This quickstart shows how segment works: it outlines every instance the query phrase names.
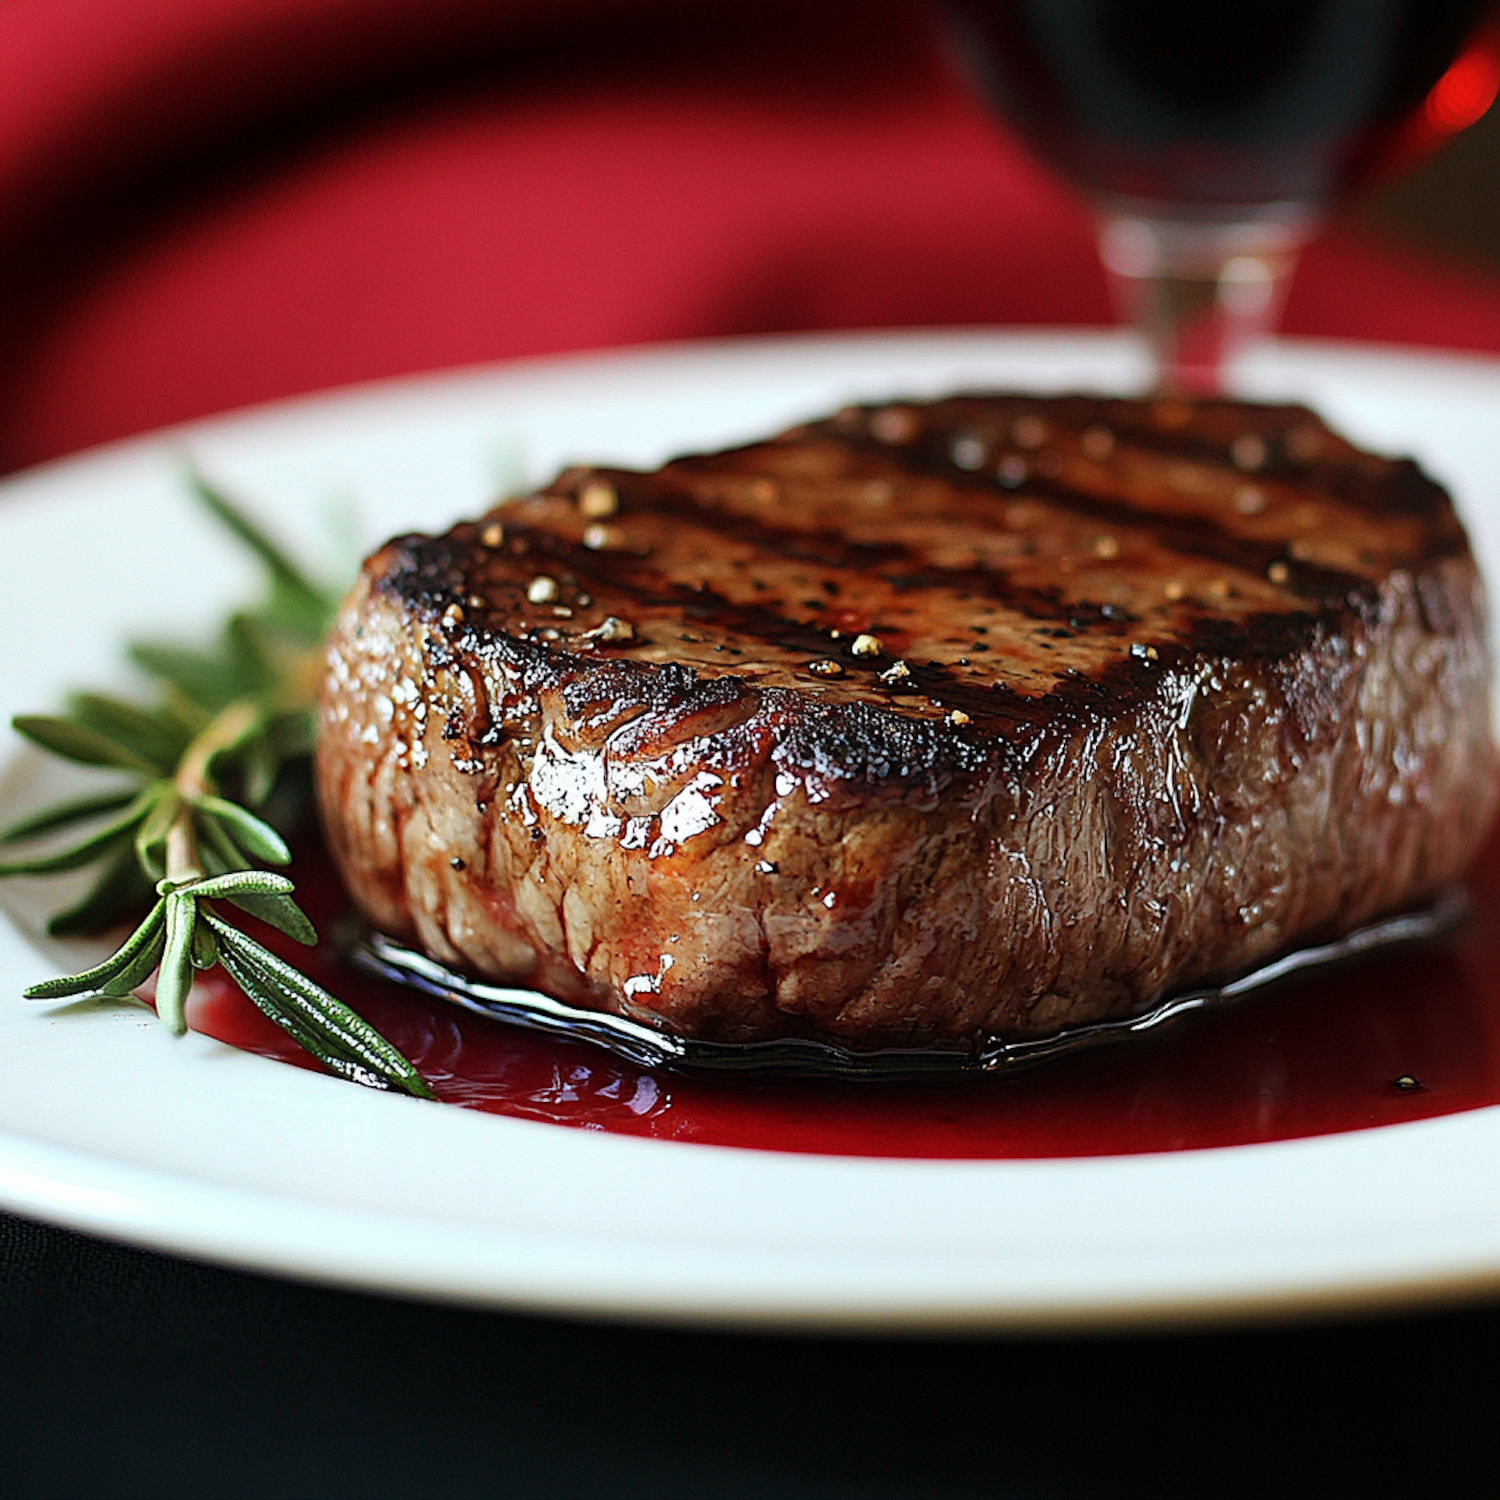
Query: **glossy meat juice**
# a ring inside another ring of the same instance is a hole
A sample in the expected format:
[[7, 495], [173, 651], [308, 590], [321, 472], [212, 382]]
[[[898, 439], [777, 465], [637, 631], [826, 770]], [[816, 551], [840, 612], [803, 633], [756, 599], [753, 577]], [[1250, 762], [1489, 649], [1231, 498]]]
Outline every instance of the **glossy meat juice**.
[[[444, 1103], [533, 1121], [658, 1139], [805, 1153], [939, 1159], [1010, 1159], [1125, 1154], [1230, 1146], [1358, 1130], [1500, 1104], [1500, 842], [1492, 838], [1471, 881], [1472, 916], [1452, 937], [1288, 983], [1169, 1035], [1056, 1062], [1022, 1075], [942, 1084], [707, 1078], [636, 1068], [588, 1044], [556, 1040], [493, 1023], [426, 995], [369, 979], [341, 960], [332, 941], [309, 954], [270, 929], [258, 934], [354, 1006], [418, 1064]], [[192, 1024], [224, 1042], [302, 1067], [315, 1064], [215, 970], [199, 979]], [[298, 851], [299, 893], [325, 936], [336, 930], [346, 899], [319, 848]]]
[[[1338, 197], [1413, 148], [1412, 126], [1433, 88], [1467, 46], [1491, 46], [1475, 29], [1494, 11], [1488, 0], [1119, 0], [949, 0], [956, 51], [987, 97], [1040, 154], [1078, 185], [1108, 201], [1170, 204], [1188, 215], [1270, 204], [1320, 205]], [[1461, 112], [1421, 131], [1423, 149], [1469, 122]]]

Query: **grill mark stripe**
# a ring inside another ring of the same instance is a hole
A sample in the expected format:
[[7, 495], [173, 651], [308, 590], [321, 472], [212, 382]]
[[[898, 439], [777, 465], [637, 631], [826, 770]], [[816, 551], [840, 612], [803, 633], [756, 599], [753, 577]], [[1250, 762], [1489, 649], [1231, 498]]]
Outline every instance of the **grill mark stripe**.
[[[867, 544], [850, 542], [838, 533], [781, 527], [735, 510], [726, 517], [735, 540], [787, 561], [813, 564], [852, 582], [863, 584], [871, 573], [897, 589], [922, 587], [942, 589], [952, 594], [980, 594], [1034, 623], [1052, 623], [1098, 610], [1085, 601], [1067, 603], [1059, 592], [1027, 587], [1012, 581], [1006, 572], [978, 567], [961, 569], [942, 565], [900, 543]], [[681, 492], [658, 490], [630, 495], [631, 508], [666, 517], [713, 537], [717, 534], [712, 514]]]
[[[1049, 506], [1067, 516], [1124, 531], [1177, 558], [1207, 561], [1245, 577], [1262, 580], [1272, 563], [1286, 563], [1290, 575], [1287, 587], [1308, 600], [1332, 602], [1345, 600], [1352, 590], [1368, 590], [1371, 581], [1363, 574], [1300, 563], [1289, 556], [1285, 540], [1261, 541], [1232, 529], [1234, 518], [1155, 510], [1139, 500], [1122, 495], [1110, 500], [1035, 473], [1018, 489], [1009, 489], [985, 475], [958, 470], [944, 453], [930, 453], [923, 448], [895, 449], [874, 442], [840, 437], [838, 441], [920, 477], [941, 480], [956, 496], [971, 495], [978, 505], [954, 508], [953, 519], [982, 528], [991, 502], [1028, 502]], [[1425, 550], [1423, 556], [1437, 556], [1464, 545], [1461, 533], [1454, 527], [1455, 543], [1444, 536]], [[774, 452], [774, 445], [757, 445], [738, 451], [737, 456], [747, 459]], [[692, 475], [692, 460], [677, 460], [660, 477], [670, 482], [673, 470]], [[684, 489], [688, 509], [701, 519], [705, 509]], [[1441, 491], [1417, 471], [1415, 490], [1432, 488], [1441, 500]], [[756, 524], [744, 511], [730, 511], [736, 525]], [[1329, 492], [1328, 499], [1358, 506], [1358, 499]], [[657, 508], [660, 490], [640, 496]], [[1211, 449], [1217, 467], [1224, 469], [1223, 454]], [[1252, 476], [1226, 470], [1247, 483]], [[1360, 484], [1369, 487], [1368, 476], [1359, 475]], [[787, 535], [810, 535], [787, 528]], [[716, 470], [711, 477], [724, 478], [724, 470]], [[933, 517], [934, 526], [946, 518]]]
[[1177, 515], [1142, 509], [1123, 497], [1112, 501], [1073, 488], [1053, 479], [1038, 477], [1023, 490], [1005, 491], [997, 483], [990, 486], [999, 496], [1040, 500], [1070, 514], [1122, 531], [1145, 534], [1155, 546], [1179, 558], [1208, 560], [1247, 577], [1263, 578], [1273, 562], [1286, 562], [1294, 579], [1337, 598], [1367, 583], [1362, 575], [1292, 563], [1285, 542], [1267, 542], [1239, 535], [1213, 518]]
[[[1058, 694], [1023, 694], [993, 677], [977, 683], [968, 680], [956, 665], [908, 660], [909, 684], [899, 689], [878, 683], [878, 673], [891, 663], [886, 657], [867, 662], [841, 653], [827, 631], [758, 605], [734, 601], [711, 589], [692, 588], [652, 565], [651, 559], [624, 552], [596, 552], [576, 547], [552, 531], [511, 525], [512, 536], [526, 539], [532, 554], [565, 563], [592, 587], [615, 590], [646, 610], [664, 610], [743, 639], [810, 659], [837, 657], [846, 675], [843, 685], [862, 688], [875, 696], [873, 706], [901, 714], [900, 698], [925, 698], [941, 710], [960, 709], [971, 717], [975, 732], [995, 734], [1057, 718]], [[1078, 691], [1070, 696], [1093, 695], [1105, 674], [1071, 674]], [[463, 595], [469, 582], [455, 578], [441, 597]], [[754, 677], [726, 663], [722, 675], [742, 675], [753, 684]], [[1036, 617], [1051, 620], [1069, 613], [1059, 604], [1060, 613]], [[686, 518], [702, 526], [702, 512]], [[817, 687], [811, 680], [801, 686], [816, 693]], [[1074, 604], [1071, 613], [1076, 617], [1083, 607]], [[1071, 680], [1059, 673], [1057, 682]]]
[[[785, 561], [806, 563], [837, 575], [843, 593], [875, 576], [895, 588], [940, 590], [958, 604], [967, 593], [1012, 612], [1023, 623], [1018, 629], [1088, 618], [1087, 629], [1121, 640], [1120, 661], [1130, 667], [1122, 645], [1135, 616], [1106, 621], [1097, 603], [1064, 601], [1060, 592], [1022, 587], [1003, 570], [947, 568], [899, 543], [854, 543], [838, 532], [812, 532], [780, 526], [736, 508], [712, 509], [683, 487], [683, 476], [619, 470], [597, 470], [615, 484], [621, 495], [620, 523], [627, 528], [631, 514], [651, 513], [714, 540], [727, 528], [738, 542]], [[742, 638], [815, 657], [838, 653], [826, 630], [753, 605], [740, 605], [715, 592], [685, 588], [655, 564], [631, 552], [585, 551], [546, 531], [535, 536], [583, 574], [636, 597], [644, 607], [676, 609]], [[1018, 693], [1007, 686], [973, 686], [954, 668], [907, 662], [921, 695], [988, 719], [1004, 701], [1008, 717], [1031, 718], [1031, 707], [1046, 697]], [[1288, 610], [1247, 616], [1239, 628], [1215, 620], [1209, 634], [1217, 651], [1236, 635], [1250, 636], [1271, 627], [1282, 644], [1312, 635], [1315, 617], [1289, 602]], [[1204, 545], [1192, 551], [1172, 548], [1153, 527], [1122, 524], [1111, 506], [1077, 495], [1090, 521], [1102, 517], [1120, 529], [1146, 533], [1154, 546], [1175, 556], [1195, 556], [1226, 565], [1210, 526]], [[1349, 575], [1323, 573], [1305, 564], [1289, 563], [1289, 585], [1344, 603], [1361, 580]], [[1267, 562], [1285, 558], [1284, 548], [1260, 545], [1251, 563], [1234, 569], [1262, 581]], [[1057, 673], [1053, 683], [1094, 684], [1117, 675], [1112, 661], [1086, 673]], [[992, 490], [969, 475], [938, 474], [948, 484], [964, 483], [986, 507]], [[1197, 620], [1188, 620], [1188, 652], [1196, 648], [1201, 631]], [[1155, 516], [1167, 530], [1181, 523], [1179, 516]], [[1006, 499], [1027, 498], [1020, 492], [999, 491]], [[885, 564], [876, 572], [870, 566], [877, 557]], [[1004, 678], [998, 661], [993, 663], [997, 678]]]
[[[628, 496], [630, 510], [652, 512], [714, 537], [716, 516], [741, 541], [785, 560], [806, 562], [862, 582], [876, 566], [886, 565], [877, 576], [898, 588], [940, 588], [953, 595], [976, 594], [1034, 623], [1054, 623], [1099, 613], [1100, 605], [1089, 601], [1066, 602], [1060, 590], [1034, 589], [1016, 582], [1007, 569], [959, 568], [941, 564], [898, 542], [854, 543], [838, 532], [783, 527], [739, 509], [711, 510], [665, 475], [661, 477], [606, 470]], [[1262, 583], [1270, 566], [1278, 561], [1288, 566], [1286, 589], [1305, 600], [1340, 604], [1371, 585], [1362, 576], [1291, 560], [1284, 543], [1261, 542], [1236, 536], [1210, 520], [1137, 510], [1129, 501], [1107, 502], [1048, 480], [1031, 490], [1007, 491], [994, 482], [923, 466], [919, 473], [938, 478], [981, 501], [1025, 499], [1050, 504], [1074, 516], [1138, 537], [1170, 557], [1209, 562]]]
[[[837, 529], [805, 530], [756, 516], [731, 499], [721, 508], [701, 495], [701, 481], [743, 481], [757, 478], [756, 459], [774, 457], [775, 443], [761, 443], [701, 463], [689, 457], [652, 474], [602, 468], [590, 471], [614, 482], [624, 502], [619, 522], [628, 528], [630, 514], [650, 513], [713, 540], [724, 529], [750, 549], [785, 562], [806, 564], [830, 575], [841, 594], [853, 600], [873, 576], [892, 589], [942, 592], [954, 605], [973, 595], [1010, 612], [1023, 628], [1091, 616], [1089, 626], [1122, 637], [1131, 617], [1105, 621], [1098, 605], [1066, 601], [1061, 591], [1021, 586], [1005, 566], [956, 568], [900, 541], [856, 541]], [[1210, 561], [1218, 568], [1262, 582], [1271, 563], [1287, 562], [1292, 590], [1348, 601], [1350, 589], [1364, 583], [1358, 575], [1316, 569], [1288, 560], [1285, 544], [1238, 535], [1218, 517], [1152, 510], [1133, 499], [1105, 497], [1036, 474], [1016, 491], [980, 475], [958, 470], [947, 457], [922, 447], [898, 449], [838, 434], [837, 442], [946, 485], [955, 500], [950, 519], [982, 531], [995, 502], [1029, 501], [1069, 519], [1112, 528], [1153, 548], [1167, 567], [1173, 559]], [[754, 603], [740, 603], [714, 590], [685, 587], [662, 568], [630, 553], [582, 551], [565, 539], [542, 531], [534, 539], [586, 576], [637, 600], [643, 608], [679, 613], [682, 618], [791, 655], [837, 656], [853, 687], [864, 664], [845, 656], [824, 628]], [[982, 687], [965, 680], [956, 667], [908, 661], [912, 689], [944, 706], [958, 706], [991, 720], [1006, 699], [1007, 717], [1029, 719], [1045, 695], [1022, 695], [997, 683], [1004, 670], [1000, 659], [988, 659]], [[1115, 421], [1115, 431], [1152, 456], [1186, 456], [1225, 468], [1221, 447]], [[1278, 635], [1301, 635], [1312, 619], [1289, 602], [1288, 610], [1242, 619], [1243, 633], [1254, 634], [1257, 620], [1276, 623]], [[1096, 692], [1100, 679], [1118, 675], [1113, 659], [1083, 672], [1057, 673], [1053, 682]], [[1034, 655], [1027, 677], [1047, 676], [1042, 660]], [[1227, 627], [1219, 620], [1211, 633], [1222, 648]], [[1188, 619], [1188, 635], [1200, 633]], [[775, 472], [774, 461], [758, 470]]]
[[[1230, 402], [1235, 436], [1257, 436], [1267, 444], [1265, 460], [1252, 471], [1234, 466], [1226, 443], [1205, 436], [1192, 416], [1180, 427], [1168, 427], [1146, 418], [1141, 403], [1125, 398], [1075, 396], [1037, 400], [968, 392], [930, 403], [910, 403], [924, 410], [926, 419], [919, 446], [939, 439], [946, 444], [961, 432], [986, 429], [997, 417], [997, 402], [1009, 414], [1006, 421], [1035, 414], [1044, 416], [1050, 427], [1076, 438], [1091, 426], [1105, 426], [1115, 438], [1163, 459], [1211, 464], [1248, 483], [1260, 479], [1320, 480], [1331, 493], [1342, 493], [1344, 484], [1368, 485], [1370, 480], [1360, 461], [1369, 462], [1370, 455], [1356, 453], [1304, 463], [1289, 460], [1283, 446], [1291, 429], [1310, 426], [1322, 430], [1322, 422], [1307, 408], [1290, 405], [1249, 408]], [[890, 455], [893, 449], [824, 421], [812, 429]], [[1225, 404], [1210, 401], [1193, 403], [1197, 416], [1219, 417]]]
[[882, 700], [906, 695], [934, 698], [944, 707], [961, 707], [975, 716], [1025, 723], [1039, 717], [1034, 706], [1039, 700], [998, 685], [968, 683], [954, 666], [908, 661], [910, 689], [897, 692], [876, 684], [879, 672], [891, 664], [884, 657], [868, 662], [841, 654], [827, 630], [755, 604], [737, 602], [711, 589], [694, 589], [678, 582], [643, 559], [626, 554], [586, 554], [581, 559], [576, 552], [570, 555], [581, 575], [628, 596], [645, 609], [669, 610], [728, 634], [813, 659], [835, 656], [851, 680], [877, 693]]
[[[1040, 502], [1072, 516], [1147, 538], [1156, 548], [1180, 558], [1210, 561], [1247, 577], [1263, 578], [1272, 562], [1287, 561], [1295, 579], [1300, 577], [1311, 591], [1337, 598], [1368, 582], [1361, 575], [1328, 569], [1315, 569], [1289, 562], [1285, 542], [1263, 542], [1230, 529], [1224, 519], [1154, 510], [1122, 495], [1114, 500], [1091, 494], [1042, 475], [1032, 475], [1018, 489], [1006, 489], [998, 480], [958, 470], [946, 458], [917, 450], [903, 450], [897, 454], [902, 466], [914, 474], [942, 480], [957, 492], [971, 494], [978, 500], [1009, 504], [1018, 501]], [[870, 442], [860, 446], [889, 460], [892, 451]]]
[[[1142, 419], [1137, 404], [1105, 398], [1063, 398], [1070, 407], [1076, 402], [1077, 423], [1059, 420], [1056, 410], [1048, 414], [1054, 424], [1075, 437], [1096, 423], [1110, 428], [1116, 437], [1161, 459], [1204, 463], [1234, 475], [1239, 481], [1282, 480], [1317, 489], [1329, 498], [1374, 515], [1407, 517], [1429, 523], [1440, 521], [1432, 555], [1448, 556], [1465, 546], [1445, 491], [1411, 459], [1375, 460], [1371, 454], [1350, 451], [1305, 462], [1289, 460], [1283, 446], [1290, 431], [1299, 427], [1323, 428], [1315, 413], [1300, 406], [1233, 407], [1243, 433], [1262, 437], [1268, 449], [1265, 461], [1251, 472], [1235, 467], [1223, 444], [1204, 438], [1191, 423], [1175, 431]], [[993, 411], [995, 398], [973, 392], [938, 403], [929, 412], [935, 415], [951, 405], [981, 417]], [[968, 425], [960, 419], [950, 427], [935, 421], [929, 430], [949, 440]], [[1200, 410], [1216, 413], [1216, 403], [1200, 403]], [[1261, 426], [1246, 426], [1253, 416], [1265, 419]], [[867, 444], [888, 455], [891, 450], [878, 444]], [[1022, 416], [1030, 409], [1023, 403], [1015, 410]], [[1337, 445], [1338, 439], [1325, 431], [1319, 433]], [[825, 422], [819, 430], [836, 431]]]

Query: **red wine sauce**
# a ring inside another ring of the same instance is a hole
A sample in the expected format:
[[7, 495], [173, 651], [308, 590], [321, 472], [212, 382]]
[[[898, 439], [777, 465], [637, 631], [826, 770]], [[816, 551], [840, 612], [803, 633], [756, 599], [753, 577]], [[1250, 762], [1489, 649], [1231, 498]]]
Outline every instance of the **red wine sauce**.
[[[919, 1084], [795, 1079], [704, 1078], [636, 1068], [589, 1044], [547, 1039], [460, 1010], [446, 1002], [365, 977], [342, 961], [331, 941], [310, 953], [268, 932], [259, 933], [354, 1007], [418, 1065], [444, 1103], [562, 1125], [665, 1139], [795, 1152], [921, 1158], [1036, 1158], [1172, 1151], [1345, 1132], [1500, 1103], [1500, 842], [1493, 839], [1472, 881], [1473, 914], [1460, 931], [1441, 943], [1380, 954], [1336, 971], [1286, 983], [1229, 1011], [1196, 1019], [1175, 1034], [1068, 1058], [1016, 1077]], [[317, 1067], [216, 969], [201, 982], [192, 1025], [231, 1045], [303, 1066]], [[339, 921], [344, 898], [319, 851], [309, 850], [299, 862], [299, 893], [324, 934]]]

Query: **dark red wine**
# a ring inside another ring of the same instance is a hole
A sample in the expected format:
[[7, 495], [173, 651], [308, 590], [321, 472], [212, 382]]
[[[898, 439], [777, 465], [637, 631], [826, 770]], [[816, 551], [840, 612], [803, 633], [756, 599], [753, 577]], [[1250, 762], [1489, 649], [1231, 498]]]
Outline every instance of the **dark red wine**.
[[[415, 1062], [445, 1103], [572, 1127], [690, 1142], [810, 1153], [933, 1158], [1029, 1158], [1172, 1151], [1358, 1130], [1500, 1103], [1500, 839], [1497, 833], [1474, 874], [1472, 919], [1450, 938], [1292, 981], [1172, 1035], [1059, 1060], [1018, 1076], [927, 1084], [840, 1080], [694, 1077], [635, 1066], [593, 1046], [516, 1030], [416, 992], [371, 979], [341, 963], [333, 942], [309, 952], [265, 928], [256, 933], [353, 1005]], [[307, 1067], [316, 1065], [215, 970], [204, 977], [191, 1019], [196, 1028], [238, 1046]], [[299, 895], [325, 934], [335, 927], [346, 900], [319, 849], [298, 853]]]
[[987, 96], [1039, 153], [1078, 185], [1106, 202], [1167, 205], [1211, 215], [1267, 204], [1318, 206], [1479, 118], [1494, 98], [1500, 70], [1492, 0], [949, 0], [957, 50]]

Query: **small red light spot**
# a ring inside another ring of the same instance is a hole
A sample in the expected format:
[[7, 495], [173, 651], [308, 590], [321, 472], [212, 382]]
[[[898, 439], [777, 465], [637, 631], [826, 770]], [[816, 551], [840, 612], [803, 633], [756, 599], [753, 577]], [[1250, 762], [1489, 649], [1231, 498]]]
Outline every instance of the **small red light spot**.
[[1473, 47], [1455, 60], [1429, 92], [1423, 107], [1424, 122], [1435, 134], [1446, 136], [1471, 126], [1485, 114], [1500, 93], [1500, 57], [1492, 43]]

